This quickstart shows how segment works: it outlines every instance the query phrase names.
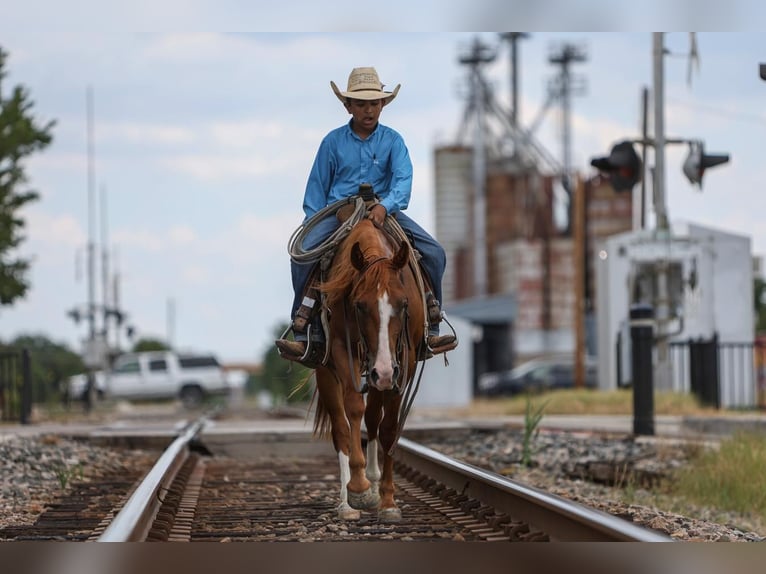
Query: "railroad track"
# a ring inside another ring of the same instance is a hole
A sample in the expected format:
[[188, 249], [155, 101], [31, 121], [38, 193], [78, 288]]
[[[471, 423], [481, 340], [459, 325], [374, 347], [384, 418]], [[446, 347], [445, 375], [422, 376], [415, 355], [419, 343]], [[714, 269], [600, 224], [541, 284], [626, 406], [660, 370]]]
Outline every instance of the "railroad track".
[[161, 455], [154, 466], [128, 488], [129, 476], [114, 489], [108, 485], [89, 485], [96, 495], [71, 507], [65, 501], [43, 514], [34, 526], [16, 532], [16, 540], [81, 540], [108, 542], [147, 541], [279, 541], [454, 540], [498, 542], [509, 541], [671, 541], [669, 537], [450, 458], [402, 437], [396, 449], [396, 497], [403, 512], [400, 524], [379, 524], [375, 512], [363, 512], [360, 521], [342, 522], [337, 519], [336, 507], [339, 488], [337, 458], [328, 443], [316, 441], [306, 434], [265, 433], [258, 437], [217, 437], [205, 433], [207, 421], [203, 418], [187, 426]]

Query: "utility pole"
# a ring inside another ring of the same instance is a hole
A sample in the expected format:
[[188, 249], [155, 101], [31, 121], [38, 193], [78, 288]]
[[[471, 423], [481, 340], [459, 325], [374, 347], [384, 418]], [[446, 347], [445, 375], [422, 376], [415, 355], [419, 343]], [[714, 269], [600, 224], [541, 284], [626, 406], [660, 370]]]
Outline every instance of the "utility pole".
[[473, 213], [473, 261], [474, 273], [473, 296], [478, 297], [486, 295], [488, 290], [487, 285], [486, 214], [486, 171], [485, 114], [488, 101], [488, 95], [485, 90], [484, 82], [479, 70], [480, 65], [494, 61], [496, 55], [476, 38], [470, 51], [459, 59], [460, 63], [467, 65], [471, 68], [471, 106], [475, 115], [473, 150], [473, 176], [474, 190]]
[[101, 227], [101, 242], [102, 260], [101, 267], [102, 277], [103, 315], [103, 337], [107, 350], [109, 346], [109, 320], [110, 316], [109, 287], [109, 266], [108, 243], [106, 187], [103, 184], [100, 189], [100, 197], [101, 217], [100, 221]]
[[656, 31], [653, 35], [653, 72], [654, 94], [654, 147], [655, 151], [654, 202], [656, 218], [656, 228], [658, 236], [668, 235], [669, 229], [669, 220], [667, 212], [665, 193], [665, 140], [664, 117], [664, 33]]
[[95, 246], [94, 242], [95, 222], [95, 183], [93, 121], [93, 98], [92, 87], [88, 86], [86, 92], [87, 138], [87, 175], [88, 221], [87, 267], [88, 271], [87, 308], [88, 330], [88, 339], [85, 346], [86, 355], [87, 381], [84, 404], [85, 411], [89, 413], [92, 409], [95, 389], [95, 380], [93, 355], [94, 355], [96, 335], [95, 314]]
[[500, 38], [509, 42], [510, 46], [510, 63], [511, 71], [510, 75], [511, 81], [511, 98], [510, 121], [512, 127], [517, 129], [520, 112], [518, 93], [520, 74], [520, 70], [518, 62], [518, 41], [529, 37], [529, 33], [519, 32], [500, 33]]
[[[119, 350], [119, 331], [126, 315], [119, 307], [119, 299], [117, 291], [117, 278], [115, 277], [113, 304], [110, 300], [111, 287], [110, 278], [107, 196], [106, 186], [102, 185], [98, 199], [96, 192], [94, 137], [93, 88], [87, 85], [86, 94], [87, 181], [87, 218], [88, 236], [86, 249], [87, 265], [87, 301], [85, 305], [78, 305], [66, 312], [78, 325], [82, 319], [87, 320], [88, 332], [82, 347], [82, 358], [86, 368], [88, 384], [85, 403], [86, 412], [90, 410], [93, 398], [92, 393], [95, 386], [95, 370], [100, 369], [107, 373], [111, 362], [112, 353], [109, 342], [110, 320], [115, 320], [116, 341], [114, 349]], [[100, 222], [101, 262], [101, 286], [102, 304], [97, 304], [96, 299], [97, 277], [97, 247], [95, 239], [98, 218]], [[75, 265], [75, 278], [79, 282], [80, 274], [80, 253], [78, 249]], [[97, 203], [100, 207], [100, 217], [97, 218]], [[96, 326], [100, 317], [101, 329]]]
[[571, 108], [571, 96], [575, 87], [572, 81], [570, 70], [571, 64], [587, 61], [587, 57], [583, 49], [571, 44], [565, 44], [560, 51], [549, 56], [549, 62], [560, 66], [561, 70], [555, 88], [558, 92], [562, 110], [562, 154], [563, 168], [561, 176], [563, 186], [568, 198], [568, 211], [567, 234], [572, 232], [573, 207], [572, 188], [570, 179], [571, 173], [571, 120], [570, 116]]
[[[643, 230], [646, 226], [645, 216], [646, 210], [646, 177], [641, 177], [641, 186], [640, 195], [637, 202], [635, 195], [633, 205], [634, 209], [633, 218], [634, 223], [633, 230]], [[648, 90], [645, 86], [642, 91], [642, 153], [641, 158], [642, 166], [647, 166], [647, 143], [649, 139], [648, 128]]]
[[574, 311], [575, 339], [574, 388], [585, 388], [585, 366], [584, 362], [585, 346], [585, 286], [586, 268], [588, 264], [585, 247], [586, 239], [586, 204], [585, 200], [586, 186], [582, 178], [577, 176], [574, 192], [573, 260], [575, 273], [574, 280], [575, 307]]
[[665, 140], [664, 117], [664, 33], [656, 31], [653, 35], [654, 124], [654, 136], [655, 164], [653, 181], [654, 187], [654, 201], [656, 221], [655, 238], [664, 247], [663, 254], [656, 263], [656, 272], [657, 286], [655, 316], [657, 324], [657, 365], [654, 379], [658, 388], [665, 390], [670, 388], [672, 369], [669, 353], [669, 335], [668, 331], [670, 316], [668, 274], [670, 243], [671, 238], [665, 191]]
[[88, 174], [87, 181], [88, 203], [88, 228], [87, 261], [88, 284], [87, 293], [88, 341], [92, 347], [96, 337], [95, 312], [95, 245], [94, 240], [96, 211], [94, 154], [93, 99], [92, 86], [87, 86], [87, 150]]
[[[120, 302], [120, 287], [119, 289], [120, 279], [119, 273], [117, 270], [117, 261], [115, 261], [115, 272], [113, 275], [113, 298], [114, 308], [121, 313]], [[115, 344], [114, 348], [116, 353], [120, 353], [121, 349], [121, 339], [120, 335], [122, 324], [124, 320], [124, 314], [119, 315], [116, 321], [115, 338]]]

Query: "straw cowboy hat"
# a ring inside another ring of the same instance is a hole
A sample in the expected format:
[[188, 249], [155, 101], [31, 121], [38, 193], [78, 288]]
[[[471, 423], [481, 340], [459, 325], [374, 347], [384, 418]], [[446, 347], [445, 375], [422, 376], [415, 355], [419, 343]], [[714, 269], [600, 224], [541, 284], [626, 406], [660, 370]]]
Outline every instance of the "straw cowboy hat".
[[397, 95], [401, 85], [397, 85], [393, 92], [387, 92], [383, 91], [383, 86], [374, 67], [359, 67], [352, 70], [348, 79], [348, 86], [347, 91], [341, 92], [334, 82], [330, 82], [332, 89], [341, 102], [345, 104], [348, 98], [363, 100], [376, 100], [380, 99], [384, 100], [384, 105], [390, 103]]

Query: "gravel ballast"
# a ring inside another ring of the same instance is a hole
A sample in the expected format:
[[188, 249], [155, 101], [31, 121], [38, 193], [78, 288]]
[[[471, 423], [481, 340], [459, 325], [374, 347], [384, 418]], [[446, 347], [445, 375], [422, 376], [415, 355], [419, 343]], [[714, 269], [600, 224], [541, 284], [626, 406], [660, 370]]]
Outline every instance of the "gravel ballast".
[[[683, 441], [640, 441], [623, 437], [593, 436], [582, 433], [543, 431], [535, 438], [530, 467], [522, 464], [522, 434], [520, 430], [505, 429], [489, 431], [477, 431], [421, 441], [428, 446], [453, 457], [558, 495], [624, 518], [659, 531], [681, 541], [766, 541], [765, 532], [759, 532], [760, 524], [750, 517], [718, 509], [700, 508], [684, 505], [683, 514], [671, 510], [678, 502], [655, 495], [652, 488], [674, 469], [686, 464], [689, 448]], [[123, 468], [137, 458], [149, 456], [148, 452], [97, 446], [52, 435], [0, 435], [0, 527], [30, 525], [75, 481], [87, 481]]]

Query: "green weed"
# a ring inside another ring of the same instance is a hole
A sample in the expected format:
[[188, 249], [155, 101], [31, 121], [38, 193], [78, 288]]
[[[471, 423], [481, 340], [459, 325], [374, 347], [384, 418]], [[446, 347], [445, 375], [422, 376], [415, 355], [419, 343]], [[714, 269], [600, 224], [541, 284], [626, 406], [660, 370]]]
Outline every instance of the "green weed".
[[72, 466], [62, 465], [56, 469], [56, 473], [61, 489], [65, 490], [73, 478], [78, 478], [82, 480], [84, 476], [84, 468], [82, 462]]
[[700, 506], [725, 510], [752, 516], [758, 516], [766, 522], [766, 491], [763, 487], [763, 478], [766, 474], [766, 437], [761, 434], [741, 432], [721, 441], [719, 448], [700, 450], [691, 457], [688, 464], [678, 471], [670, 487], [672, 494]]
[[530, 397], [527, 393], [526, 400], [524, 422], [524, 431], [522, 441], [522, 465], [529, 467], [532, 461], [533, 447], [532, 443], [539, 433], [539, 425], [543, 417], [543, 412], [548, 402], [548, 400], [538, 407], [534, 408]]

